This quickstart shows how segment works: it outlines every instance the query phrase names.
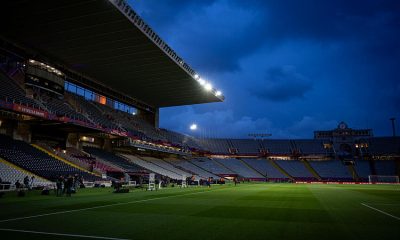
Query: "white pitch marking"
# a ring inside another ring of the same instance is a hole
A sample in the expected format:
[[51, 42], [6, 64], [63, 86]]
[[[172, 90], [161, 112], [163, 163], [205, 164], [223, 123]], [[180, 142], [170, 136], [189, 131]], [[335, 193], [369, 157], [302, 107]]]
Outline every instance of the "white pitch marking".
[[379, 209], [373, 207], [368, 205], [369, 204], [361, 203], [361, 205], [362, 205], [369, 208], [379, 212], [383, 214], [391, 217], [397, 220], [400, 220], [400, 217], [395, 216]]
[[[385, 205], [392, 206], [396, 206], [400, 205], [400, 203], [368, 203], [370, 206], [371, 204], [374, 205]], [[366, 204], [367, 204], [367, 203], [363, 203]]]
[[46, 232], [34, 231], [26, 230], [14, 229], [0, 228], [0, 231], [20, 232], [24, 233], [28, 233], [45, 235], [64, 236], [70, 237], [83, 238], [99, 239], [112, 240], [128, 240], [130, 239], [116, 238], [110, 237], [94, 236], [88, 235], [70, 234], [60, 233]]
[[103, 205], [99, 206], [84, 208], [71, 210], [61, 211], [51, 213], [35, 215], [25, 217], [21, 217], [2, 220], [0, 220], [0, 223], [26, 219], [34, 218], [53, 215], [76, 212], [88, 210], [96, 209], [114, 206], [125, 205], [135, 203], [145, 202], [150, 201], [175, 197], [190, 195], [205, 193], [213, 191], [222, 190], [227, 188], [222, 188], [220, 189], [211, 190], [209, 191], [193, 192], [185, 194], [175, 195], [171, 196], [159, 197], [147, 199], [131, 201], [127, 202], [110, 204]]

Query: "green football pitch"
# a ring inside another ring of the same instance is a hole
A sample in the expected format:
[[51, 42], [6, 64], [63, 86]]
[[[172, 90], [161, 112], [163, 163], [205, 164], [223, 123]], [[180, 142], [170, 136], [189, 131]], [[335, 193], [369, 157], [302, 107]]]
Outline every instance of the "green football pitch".
[[169, 188], [156, 191], [133, 190], [125, 194], [114, 194], [111, 189], [82, 189], [71, 197], [42, 196], [37, 192], [30, 192], [24, 197], [16, 197], [14, 193], [9, 193], [0, 199], [0, 239], [152, 239], [248, 239], [337, 239], [356, 239], [400, 239], [400, 185], [333, 185], [311, 184], [246, 184], [219, 186], [185, 188]]

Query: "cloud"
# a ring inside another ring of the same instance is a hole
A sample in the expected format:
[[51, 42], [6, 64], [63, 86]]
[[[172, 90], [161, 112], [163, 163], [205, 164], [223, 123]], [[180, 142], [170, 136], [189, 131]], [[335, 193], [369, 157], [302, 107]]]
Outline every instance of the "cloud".
[[[272, 134], [272, 139], [293, 138], [291, 139], [302, 138], [312, 138], [314, 130], [330, 130], [335, 128], [338, 124], [338, 120], [326, 120], [311, 116], [304, 116], [283, 127], [273, 123], [269, 118], [265, 117], [235, 116], [234, 112], [230, 109], [205, 112], [200, 112], [191, 106], [179, 109], [180, 111], [172, 110], [175, 112], [172, 117], [161, 121], [161, 127], [173, 130], [179, 132], [198, 137], [213, 138], [249, 138], [248, 133], [268, 133]], [[193, 123], [197, 123], [198, 127], [196, 131], [189, 130], [189, 126]], [[165, 109], [161, 111], [170, 111]]]
[[308, 0], [301, 1], [295, 0], [276, 1], [270, 0], [207, 0], [203, 1], [191, 0], [180, 1], [174, 0], [129, 0], [131, 4], [144, 18], [190, 65], [225, 93], [226, 99], [224, 103], [208, 104], [193, 106], [190, 112], [186, 107], [161, 110], [161, 125], [168, 128], [186, 132], [190, 121], [199, 121], [199, 126], [203, 126], [214, 136], [230, 136], [243, 137], [253, 131], [271, 131], [275, 137], [312, 137], [312, 131], [330, 124], [331, 119], [344, 120], [354, 124], [353, 127], [370, 127], [376, 129], [374, 134], [379, 135], [390, 133], [390, 125], [387, 119], [392, 116], [400, 119], [399, 81], [400, 33], [400, 0], [332, 1]]
[[[183, 109], [179, 112], [175, 111], [174, 115], [168, 119], [163, 119], [161, 122], [161, 127], [200, 137], [208, 137], [221, 138], [226, 137], [233, 138], [237, 137], [246, 138], [249, 133], [253, 133], [268, 132], [271, 127], [271, 122], [266, 118], [254, 118], [247, 116], [235, 116], [232, 110], [228, 109], [224, 110], [218, 110], [206, 112], [199, 112], [190, 106]], [[197, 131], [194, 132], [189, 130], [189, 126], [193, 123], [197, 123], [198, 127]], [[167, 112], [168, 110], [162, 110]]]
[[[135, 1], [131, 0], [131, 4], [139, 8], [143, 15], [144, 19], [149, 21], [156, 31], [186, 60], [189, 55], [191, 59], [189, 63], [201, 69], [205, 69], [209, 72], [227, 72], [239, 70], [239, 59], [250, 54], [263, 44], [263, 39], [259, 37], [260, 30], [263, 26], [262, 17], [256, 8], [243, 8], [227, 0], [209, 1], [180, 1], [186, 3], [181, 6], [177, 7], [174, 1], [162, 1], [161, 6], [152, 7], [159, 4], [143, 1]], [[204, 2], [199, 5], [198, 2]]]
[[179, 0], [162, 0], [164, 1], [156, 0], [128, 0], [128, 2], [145, 20], [150, 22], [151, 24], [160, 28], [160, 31], [164, 30], [164, 32], [166, 28], [172, 27], [178, 22], [182, 15], [185, 15], [189, 13], [198, 13], [202, 12], [204, 8], [214, 3], [217, 0], [204, 0], [200, 1], [196, 0], [187, 0], [183, 1]]
[[[130, 0], [129, 2], [167, 41], [178, 53], [184, 57], [190, 56], [190, 63], [208, 71], [236, 71], [240, 69], [238, 62], [243, 58], [253, 53], [263, 46], [268, 46], [272, 49], [289, 41], [310, 40], [317, 44], [358, 40], [360, 49], [370, 51], [374, 54], [392, 54], [399, 51], [400, 42], [395, 40], [398, 36], [400, 3], [396, 0], [376, 1], [372, 0], [358, 1], [349, 1], [345, 0], [333, 1], [308, 0], [304, 1], [293, 0], [281, 1], [251, 0], [246, 1], [236, 0], [187, 0], [183, 1], [173, 0]], [[387, 42], [391, 47], [392, 51], [388, 51]]]
[[330, 130], [334, 129], [338, 125], [338, 121], [336, 120], [321, 120], [311, 116], [303, 116], [300, 120], [296, 122], [292, 125], [288, 127], [288, 132], [295, 133], [299, 135], [299, 136], [303, 136], [306, 134], [310, 134], [317, 130]]
[[260, 98], [272, 101], [280, 102], [287, 101], [298, 98], [304, 98], [305, 94], [312, 89], [312, 82], [307, 78], [295, 70], [297, 69], [292, 66], [284, 66], [280, 67], [272, 67], [267, 70], [263, 81], [253, 86], [250, 91], [254, 94]]

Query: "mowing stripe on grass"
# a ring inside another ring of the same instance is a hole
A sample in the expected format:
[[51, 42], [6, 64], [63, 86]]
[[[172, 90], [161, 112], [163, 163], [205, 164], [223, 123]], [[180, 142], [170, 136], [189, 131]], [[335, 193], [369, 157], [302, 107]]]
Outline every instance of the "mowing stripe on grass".
[[108, 237], [94, 236], [88, 235], [70, 234], [63, 233], [45, 232], [36, 231], [24, 230], [14, 229], [0, 228], [0, 231], [19, 232], [24, 233], [28, 233], [45, 235], [62, 236], [80, 238], [87, 238], [96, 239], [115, 240], [130, 240], [128, 239], [118, 238]]
[[191, 195], [204, 193], [213, 192], [219, 190], [228, 189], [226, 188], [219, 188], [221, 189], [210, 190], [206, 191], [194, 192], [184, 194], [180, 194], [171, 196], [158, 197], [146, 199], [130, 201], [126, 202], [109, 204], [97, 206], [78, 209], [71, 210], [61, 211], [50, 213], [34, 215], [30, 216], [13, 218], [9, 219], [0, 220], [0, 223], [21, 220], [26, 219], [35, 218], [53, 215], [83, 211], [102, 208], [114, 206], [125, 205], [134, 203], [138, 203], [163, 199], [175, 197]]
[[362, 205], [369, 208], [379, 212], [383, 214], [391, 217], [397, 220], [400, 220], [400, 217], [398, 217], [388, 213], [381, 210], [368, 205], [369, 204], [361, 203], [361, 205]]

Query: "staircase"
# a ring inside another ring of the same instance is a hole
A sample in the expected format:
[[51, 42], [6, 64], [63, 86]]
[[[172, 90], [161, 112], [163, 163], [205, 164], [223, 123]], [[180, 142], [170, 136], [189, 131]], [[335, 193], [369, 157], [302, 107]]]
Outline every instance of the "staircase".
[[306, 168], [311, 172], [314, 177], [320, 181], [322, 180], [322, 179], [312, 166], [310, 164], [307, 160], [304, 160], [302, 161]]
[[192, 161], [190, 160], [185, 160], [187, 161], [191, 164], [200, 169], [204, 171], [205, 172], [210, 173], [212, 175], [216, 175], [217, 177], [217, 175], [210, 171], [209, 171], [206, 169], [196, 164]]
[[101, 174], [97, 174], [89, 171], [86, 169], [71, 162], [65, 159], [60, 157], [61, 156], [56, 155], [44, 148], [40, 146], [35, 144], [32, 144], [30, 145], [37, 149], [56, 159], [65, 163], [66, 164], [71, 166], [75, 168], [93, 175], [99, 177], [101, 177]]
[[214, 160], [215, 159], [210, 158], [210, 160], [217, 164], [218, 165], [219, 165], [224, 168], [227, 169], [233, 173], [238, 174], [236, 172], [223, 164], [218, 161]]
[[272, 165], [284, 175], [288, 177], [289, 178], [294, 181], [295, 179], [282, 168], [275, 162], [272, 160], [271, 159], [267, 159], [267, 162], [268, 160], [271, 164]]
[[256, 169], [254, 168], [250, 165], [241, 159], [238, 158], [239, 161], [248, 168], [253, 171], [256, 172], [262, 176], [266, 177], [265, 174], [264, 174], [260, 172]]
[[353, 164], [349, 164], [351, 165], [347, 165], [347, 167], [351, 176], [352, 176], [353, 180], [357, 182], [360, 181], [360, 177], [358, 175], [355, 169]]

